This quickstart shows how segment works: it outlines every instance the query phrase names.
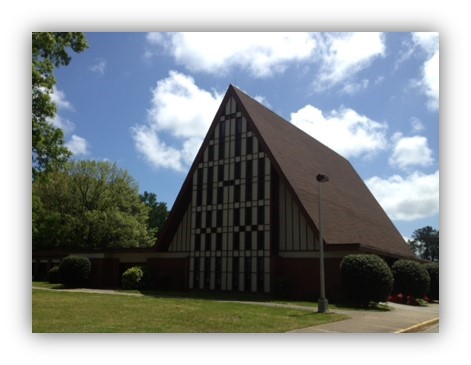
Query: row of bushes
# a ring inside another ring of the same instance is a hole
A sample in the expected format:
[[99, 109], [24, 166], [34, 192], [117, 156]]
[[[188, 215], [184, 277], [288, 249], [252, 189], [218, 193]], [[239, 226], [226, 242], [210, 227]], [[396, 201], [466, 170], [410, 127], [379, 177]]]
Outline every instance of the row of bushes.
[[[61, 260], [60, 264], [50, 269], [47, 276], [47, 280], [51, 283], [60, 283], [67, 287], [78, 287], [83, 286], [87, 283], [91, 270], [91, 263], [88, 258], [79, 256], [67, 256]], [[147, 267], [135, 266], [126, 270], [122, 275], [121, 280], [123, 289], [168, 289], [170, 282], [170, 276], [167, 274], [154, 274]]]
[[412, 300], [427, 297], [432, 300], [439, 299], [439, 282], [438, 277], [439, 273], [438, 264], [434, 263], [423, 264], [410, 260], [397, 260], [390, 269], [385, 261], [376, 255], [362, 254], [345, 256], [340, 265], [342, 281], [347, 296], [352, 300], [363, 306], [367, 306], [371, 302], [383, 302], [387, 301], [390, 295], [401, 295], [406, 300]]

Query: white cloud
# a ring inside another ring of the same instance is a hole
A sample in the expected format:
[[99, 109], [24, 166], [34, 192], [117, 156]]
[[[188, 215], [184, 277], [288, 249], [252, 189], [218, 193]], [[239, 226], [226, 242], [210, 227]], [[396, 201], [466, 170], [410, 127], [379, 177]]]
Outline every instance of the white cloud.
[[348, 108], [343, 108], [337, 111], [335, 110], [326, 115], [320, 110], [311, 105], [307, 105], [294, 113], [291, 113], [291, 123], [304, 131], [346, 158], [353, 157], [367, 156], [387, 147], [386, 131], [387, 129], [387, 124], [377, 122], [357, 113], [356, 111]]
[[62, 117], [58, 114], [53, 118], [49, 120], [49, 121], [53, 126], [62, 130], [64, 134], [68, 134], [72, 133], [75, 129], [75, 124], [69, 120]]
[[97, 58], [95, 61], [95, 62], [89, 69], [93, 72], [103, 75], [105, 73], [106, 65], [107, 65], [105, 60], [101, 58]]
[[175, 170], [179, 171], [183, 171], [183, 164], [181, 151], [173, 147], [169, 146], [159, 139], [158, 132], [151, 127], [144, 125], [133, 128], [133, 137], [136, 148], [145, 158], [151, 165]]
[[393, 137], [394, 143], [393, 153], [389, 160], [390, 165], [396, 167], [403, 169], [406, 169], [412, 166], [429, 166], [433, 163], [432, 150], [428, 147], [427, 138], [423, 136], [403, 137], [400, 133], [396, 133]]
[[[314, 82], [317, 90], [321, 91], [348, 80], [343, 91], [347, 93], [359, 92], [367, 87], [369, 80], [352, 80], [358, 72], [369, 66], [374, 59], [385, 54], [385, 42], [383, 33], [371, 32], [347, 33], [318, 33], [296, 32], [285, 33], [269, 32], [257, 32], [253, 33], [243, 32], [191, 32], [189, 33], [149, 33], [146, 38], [149, 45], [162, 49], [174, 58], [176, 62], [191, 71], [203, 72], [218, 75], [225, 75], [235, 68], [247, 69], [253, 77], [260, 78], [269, 77], [275, 74], [284, 72], [286, 68], [295, 63], [307, 66], [316, 63], [320, 63], [320, 71]], [[148, 60], [155, 52], [151, 49], [146, 49], [143, 57]]]
[[413, 116], [410, 120], [412, 128], [412, 129], [414, 132], [418, 132], [424, 130], [425, 128], [425, 127], [422, 122], [418, 118], [414, 117]]
[[[58, 111], [64, 110], [68, 110], [73, 111], [74, 107], [66, 97], [64, 91], [57, 89], [54, 85], [51, 95], [51, 99], [53, 103], [57, 106]], [[62, 117], [58, 112], [54, 117], [48, 120], [53, 126], [62, 130], [64, 134], [72, 133], [75, 129], [75, 124], [69, 120]]]
[[56, 104], [57, 108], [59, 109], [74, 110], [74, 109], [71, 103], [67, 100], [64, 92], [58, 89], [54, 86], [53, 91], [50, 96], [51, 96], [51, 101]]
[[86, 156], [90, 154], [89, 150], [89, 146], [87, 141], [85, 139], [74, 134], [75, 135], [72, 135], [70, 140], [66, 143], [66, 147], [76, 156]]
[[321, 61], [321, 68], [319, 76], [315, 82], [315, 86], [319, 92], [351, 78], [359, 72], [371, 64], [375, 57], [384, 56], [385, 50], [385, 43], [383, 34], [375, 32], [361, 32], [359, 33], [324, 33], [316, 34], [320, 52], [318, 55]]
[[[90, 154], [88, 142], [83, 138], [73, 134], [65, 145], [75, 156], [86, 156]], [[58, 111], [63, 110], [69, 110], [74, 111], [74, 107], [67, 99], [64, 92], [58, 89], [54, 85], [51, 95], [51, 100], [56, 104]], [[64, 118], [57, 112], [54, 118], [47, 120], [55, 127], [61, 129], [65, 136], [69, 135], [71, 133], [75, 130], [75, 124], [69, 120]]]
[[395, 175], [385, 179], [375, 176], [365, 181], [366, 184], [391, 219], [394, 220], [411, 221], [432, 216], [439, 212], [439, 172], [437, 171], [433, 174], [427, 175], [416, 171], [405, 178]]
[[412, 34], [412, 39], [415, 45], [420, 46], [427, 54], [432, 55], [439, 50], [439, 33], [435, 32], [416, 32]]
[[266, 98], [266, 97], [259, 95], [257, 95], [253, 98], [257, 101], [262, 104], [266, 107], [270, 109], [272, 109], [272, 105], [270, 104]]
[[153, 166], [181, 171], [185, 171], [191, 164], [195, 156], [221, 102], [223, 96], [215, 91], [211, 92], [201, 89], [196, 85], [193, 78], [175, 71], [171, 71], [168, 77], [157, 82], [156, 86], [152, 91], [151, 107], [148, 113], [147, 123], [139, 125], [131, 129], [136, 148], [143, 157]]
[[420, 47], [427, 55], [427, 59], [424, 63], [421, 69], [421, 80], [413, 80], [413, 84], [419, 87], [424, 94], [428, 97], [428, 101], [427, 105], [429, 109], [433, 111], [438, 110], [439, 106], [439, 34], [435, 32], [420, 32], [411, 34], [414, 45]]
[[150, 33], [147, 37], [148, 42], [162, 47], [174, 57], [177, 63], [184, 66], [189, 70], [221, 75], [227, 74], [231, 68], [237, 67], [248, 68], [252, 76], [260, 78], [267, 77], [283, 72], [291, 62], [307, 60], [312, 56], [316, 43], [309, 33], [293, 32], [288, 33], [262, 32], [249, 33], [245, 32], [198, 32], [194, 33]]
[[341, 92], [345, 93], [349, 95], [354, 95], [361, 91], [366, 89], [368, 87], [369, 81], [368, 79], [362, 79], [362, 80], [358, 82], [354, 81], [350, 82], [347, 82], [342, 89]]
[[427, 107], [431, 110], [438, 110], [439, 106], [439, 53], [437, 50], [432, 57], [424, 63], [422, 71], [422, 82], [421, 80], [422, 91], [427, 95], [428, 99]]

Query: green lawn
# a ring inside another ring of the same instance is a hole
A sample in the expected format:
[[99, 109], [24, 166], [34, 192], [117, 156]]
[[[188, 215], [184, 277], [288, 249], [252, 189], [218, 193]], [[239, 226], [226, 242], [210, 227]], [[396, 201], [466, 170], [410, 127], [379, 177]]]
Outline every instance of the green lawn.
[[32, 332], [37, 333], [49, 332], [56, 333], [72, 332], [87, 333], [108, 333], [112, 332], [139, 333], [147, 332], [156, 333], [278, 333], [348, 318], [339, 314], [322, 314], [308, 311], [235, 303], [221, 302], [205, 299], [170, 298], [154, 296], [144, 296], [140, 297], [104, 294], [74, 293], [57, 290], [49, 291], [32, 289]]

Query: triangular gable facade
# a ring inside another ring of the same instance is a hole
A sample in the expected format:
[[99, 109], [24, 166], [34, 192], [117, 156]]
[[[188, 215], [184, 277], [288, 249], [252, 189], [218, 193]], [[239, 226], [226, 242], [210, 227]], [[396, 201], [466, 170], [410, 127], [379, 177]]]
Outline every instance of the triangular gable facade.
[[184, 255], [189, 259], [188, 288], [270, 292], [273, 283], [274, 257], [315, 257], [318, 250], [318, 195], [316, 174], [329, 175], [330, 181], [322, 186], [324, 241], [326, 252], [370, 252], [393, 258], [413, 258], [412, 252], [379, 204], [348, 161], [231, 85], [228, 89], [186, 178], [159, 239], [157, 247], [158, 251]]

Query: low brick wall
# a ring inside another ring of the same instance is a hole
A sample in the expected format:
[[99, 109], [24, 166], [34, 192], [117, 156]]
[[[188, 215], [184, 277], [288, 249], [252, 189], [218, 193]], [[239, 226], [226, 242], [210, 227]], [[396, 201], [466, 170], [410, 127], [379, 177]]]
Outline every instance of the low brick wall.
[[[286, 291], [282, 294], [292, 298], [313, 300], [317, 300], [320, 295], [320, 271], [318, 258], [277, 258], [276, 271], [274, 274], [274, 286], [281, 282], [283, 286], [282, 290]], [[342, 298], [342, 288], [340, 272], [340, 266], [341, 258], [331, 258], [324, 261], [325, 285], [326, 296], [328, 300], [337, 300]]]

